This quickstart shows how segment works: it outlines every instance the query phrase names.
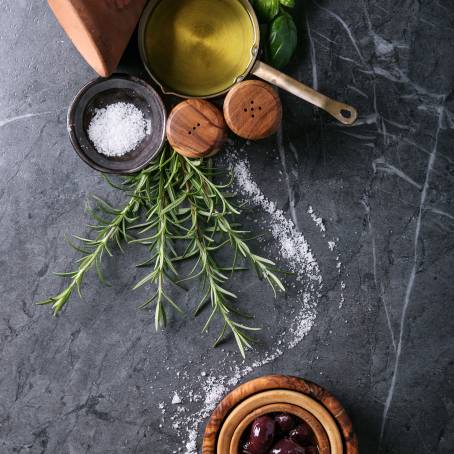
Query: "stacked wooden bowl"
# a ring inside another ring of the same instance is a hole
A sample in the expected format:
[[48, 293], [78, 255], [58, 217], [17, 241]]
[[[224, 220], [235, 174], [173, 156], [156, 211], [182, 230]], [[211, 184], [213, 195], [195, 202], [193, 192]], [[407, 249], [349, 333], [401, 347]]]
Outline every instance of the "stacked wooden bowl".
[[277, 412], [285, 412], [293, 414], [305, 422], [313, 431], [320, 454], [358, 454], [358, 442], [350, 419], [339, 401], [327, 391], [318, 385], [297, 377], [278, 375], [269, 375], [252, 380], [237, 387], [223, 399], [214, 411], [205, 430], [202, 450], [202, 454], [240, 454], [240, 441], [244, 432], [254, 419], [265, 414]]

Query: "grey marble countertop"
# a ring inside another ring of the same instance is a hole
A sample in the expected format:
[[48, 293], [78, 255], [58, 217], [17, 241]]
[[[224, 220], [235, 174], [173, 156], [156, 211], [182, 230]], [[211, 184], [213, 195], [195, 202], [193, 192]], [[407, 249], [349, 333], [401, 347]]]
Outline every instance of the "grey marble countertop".
[[[214, 399], [239, 382], [270, 372], [299, 375], [324, 385], [342, 401], [353, 419], [363, 453], [454, 453], [454, 154], [453, 149], [454, 129], [454, 5], [447, 1], [307, 1], [297, 12], [301, 47], [287, 72], [334, 98], [356, 105], [361, 117], [353, 128], [342, 127], [324, 113], [283, 92], [284, 122], [278, 136], [253, 144], [234, 139], [230, 147], [249, 162], [250, 171], [261, 192], [292, 220], [315, 256], [323, 286], [312, 293], [314, 321], [306, 336], [294, 345], [287, 327], [301, 322], [301, 285], [288, 277], [289, 293], [277, 298], [249, 272], [241, 275], [233, 285], [243, 307], [257, 314], [257, 323], [264, 327], [257, 349], [243, 363], [231, 341], [213, 351], [210, 338], [199, 334], [203, 319], [172, 317], [168, 331], [154, 333], [152, 313], [136, 310], [145, 293], [130, 291], [140, 272], [133, 267], [142, 254], [137, 248], [104, 264], [113, 287], [101, 287], [94, 275], [87, 276], [83, 301], [74, 296], [62, 315], [54, 320], [48, 307], [36, 307], [35, 302], [57, 292], [63, 283], [51, 273], [68, 269], [78, 255], [64, 243], [65, 234], [87, 234], [85, 207], [91, 193], [116, 202], [121, 199], [73, 152], [67, 136], [65, 111], [78, 89], [95, 76], [64, 35], [44, 1], [0, 0], [0, 233], [0, 453], [93, 454], [190, 452], [194, 434], [202, 430]], [[245, 216], [245, 224], [256, 232], [269, 233], [271, 217], [258, 205]], [[267, 235], [257, 246], [265, 255], [277, 256], [278, 241]], [[195, 288], [178, 298], [189, 307]], [[123, 67], [127, 69], [135, 57], [127, 55]]]

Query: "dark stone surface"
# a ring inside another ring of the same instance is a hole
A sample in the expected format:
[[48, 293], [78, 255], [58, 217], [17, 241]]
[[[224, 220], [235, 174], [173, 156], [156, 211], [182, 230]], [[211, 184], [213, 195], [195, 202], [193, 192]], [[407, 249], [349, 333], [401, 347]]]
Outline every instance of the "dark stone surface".
[[[298, 223], [317, 259], [324, 282], [314, 327], [299, 345], [263, 367], [255, 367], [246, 378], [274, 371], [300, 375], [326, 386], [345, 404], [355, 424], [363, 453], [454, 453], [454, 283], [454, 153], [453, 47], [454, 5], [440, 1], [319, 1], [297, 11], [302, 44], [288, 72], [331, 96], [355, 105], [361, 116], [355, 128], [340, 127], [331, 117], [284, 93], [285, 118], [281, 143], [274, 138], [255, 144], [235, 143], [249, 158], [252, 174], [266, 195]], [[243, 368], [273, 350], [279, 332], [291, 321], [290, 309], [296, 305], [294, 291], [274, 302], [271, 293], [248, 272], [232, 285], [240, 294], [242, 307], [259, 314], [257, 323], [264, 323], [263, 344], [242, 364], [231, 341], [220, 350], [210, 349], [211, 338], [199, 336], [202, 320], [172, 318], [168, 332], [154, 333], [152, 313], [135, 310], [146, 293], [129, 291], [140, 273], [132, 266], [145, 254], [136, 248], [104, 265], [113, 287], [104, 289], [91, 274], [86, 279], [83, 302], [74, 297], [62, 316], [53, 320], [48, 309], [33, 304], [63, 287], [51, 272], [68, 269], [77, 256], [64, 242], [65, 233], [86, 233], [84, 208], [91, 192], [118, 201], [99, 176], [80, 161], [68, 142], [65, 120], [66, 109], [76, 91], [94, 75], [68, 41], [43, 1], [0, 0], [0, 144], [1, 198], [0, 289], [0, 452], [79, 454], [185, 452], [186, 432], [173, 429], [157, 405], [165, 403], [167, 419], [178, 407], [169, 405], [175, 390], [202, 388], [201, 371], [213, 377], [228, 376], [236, 365]], [[267, 225], [257, 208], [246, 221], [258, 232]], [[324, 237], [307, 212], [309, 205], [324, 219], [326, 230]], [[201, 402], [187, 403], [187, 415], [198, 412]], [[179, 299], [189, 307], [195, 288]], [[338, 238], [335, 252], [329, 251], [327, 240]], [[273, 241], [268, 238], [262, 247], [273, 250]], [[346, 301], [339, 307], [342, 291]]]

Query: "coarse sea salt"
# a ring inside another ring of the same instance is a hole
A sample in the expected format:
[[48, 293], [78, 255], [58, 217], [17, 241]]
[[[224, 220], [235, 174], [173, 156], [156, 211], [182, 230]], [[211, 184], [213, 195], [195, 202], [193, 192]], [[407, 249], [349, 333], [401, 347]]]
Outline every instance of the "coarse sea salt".
[[90, 123], [87, 132], [90, 139], [98, 152], [110, 157], [117, 157], [122, 156], [131, 151], [148, 135], [151, 133], [151, 121], [145, 119], [143, 113], [137, 107], [129, 103], [119, 102], [108, 105], [104, 108], [95, 110], [95, 114]]

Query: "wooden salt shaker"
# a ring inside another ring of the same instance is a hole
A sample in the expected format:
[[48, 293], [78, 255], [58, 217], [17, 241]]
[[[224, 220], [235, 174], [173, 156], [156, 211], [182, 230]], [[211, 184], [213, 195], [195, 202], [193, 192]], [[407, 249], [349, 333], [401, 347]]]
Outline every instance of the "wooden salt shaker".
[[48, 0], [49, 5], [61, 25], [75, 46], [88, 63], [100, 76], [107, 77], [114, 72], [137, 24], [147, 0]]
[[226, 140], [227, 136], [227, 129], [222, 113], [215, 105], [208, 101], [201, 99], [189, 99], [180, 103], [174, 107], [169, 116], [167, 123], [167, 138], [170, 144], [176, 152], [190, 158], [199, 158], [211, 156], [217, 153]]

